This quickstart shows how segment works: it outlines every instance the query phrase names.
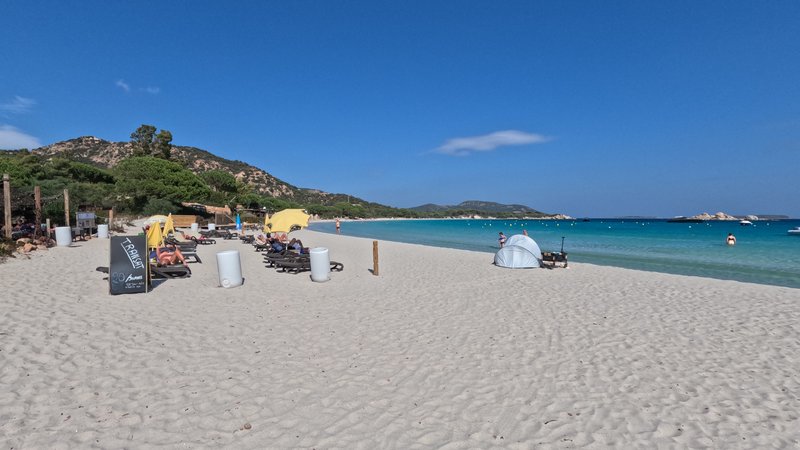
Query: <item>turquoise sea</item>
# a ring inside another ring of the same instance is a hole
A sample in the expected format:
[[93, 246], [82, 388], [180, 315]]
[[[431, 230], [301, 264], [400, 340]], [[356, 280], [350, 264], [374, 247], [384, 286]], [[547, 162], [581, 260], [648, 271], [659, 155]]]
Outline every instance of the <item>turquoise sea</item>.
[[[675, 274], [698, 276], [800, 288], [800, 235], [789, 235], [787, 231], [800, 225], [800, 220], [757, 221], [751, 226], [741, 226], [737, 221], [712, 221], [701, 223], [670, 223], [665, 220], [651, 219], [593, 219], [589, 221], [481, 219], [459, 220], [398, 220], [341, 222], [342, 234], [375, 239], [494, 253], [499, 249], [497, 237], [502, 230], [507, 236], [521, 233], [524, 228], [543, 250], [560, 250], [563, 236], [564, 251], [568, 252], [570, 262], [580, 262]], [[324, 232], [335, 233], [334, 223], [314, 223], [310, 229]], [[729, 232], [737, 237], [737, 246], [728, 246], [724, 241]]]

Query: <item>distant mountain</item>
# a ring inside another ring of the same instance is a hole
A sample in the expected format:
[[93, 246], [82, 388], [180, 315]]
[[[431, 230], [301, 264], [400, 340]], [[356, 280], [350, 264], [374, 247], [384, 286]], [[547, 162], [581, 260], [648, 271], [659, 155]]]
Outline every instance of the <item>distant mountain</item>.
[[426, 204], [411, 208], [412, 211], [423, 213], [441, 213], [451, 211], [455, 214], [460, 214], [469, 212], [487, 215], [500, 213], [504, 214], [508, 214], [532, 216], [547, 216], [549, 215], [524, 205], [514, 204], [502, 204], [493, 202], [472, 200], [470, 201], [465, 201], [457, 205], [448, 205]]
[[445, 211], [451, 209], [451, 206], [431, 204], [430, 203], [422, 205], [416, 207], [408, 208], [414, 211], [425, 213]]
[[[268, 196], [303, 203], [330, 205], [340, 202], [359, 203], [369, 203], [361, 199], [343, 194], [333, 194], [314, 189], [299, 188], [277, 178], [261, 169], [240, 161], [225, 159], [202, 149], [186, 146], [172, 146], [171, 159], [180, 163], [196, 174], [211, 170], [222, 170], [232, 174], [241, 181], [252, 186], [257, 193]], [[32, 153], [45, 158], [61, 157], [110, 169], [124, 159], [133, 155], [133, 145], [129, 142], [111, 142], [91, 136], [85, 136], [60, 142], [31, 150]]]

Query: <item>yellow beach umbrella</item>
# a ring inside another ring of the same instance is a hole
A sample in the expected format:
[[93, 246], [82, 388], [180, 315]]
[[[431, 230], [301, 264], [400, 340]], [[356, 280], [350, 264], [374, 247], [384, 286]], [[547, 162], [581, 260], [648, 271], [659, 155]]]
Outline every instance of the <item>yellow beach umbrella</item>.
[[286, 209], [276, 213], [269, 219], [268, 226], [271, 233], [288, 233], [294, 229], [307, 227], [310, 216], [301, 209]]
[[164, 224], [163, 231], [163, 235], [167, 237], [170, 233], [174, 234], [175, 232], [174, 224], [173, 219], [171, 213], [170, 213], [167, 218]]
[[268, 233], [270, 231], [269, 228], [268, 224], [269, 220], [269, 214], [265, 214], [265, 216], [263, 230], [264, 233]]
[[156, 248], [160, 247], [163, 240], [163, 238], [160, 225], [157, 223], [152, 223], [147, 231], [147, 242], [148, 248]]

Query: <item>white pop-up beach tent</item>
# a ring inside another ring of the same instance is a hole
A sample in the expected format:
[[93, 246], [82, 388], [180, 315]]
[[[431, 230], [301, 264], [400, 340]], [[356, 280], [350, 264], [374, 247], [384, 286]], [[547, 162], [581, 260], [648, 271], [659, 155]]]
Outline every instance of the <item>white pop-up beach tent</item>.
[[542, 254], [538, 244], [530, 237], [523, 235], [513, 235], [507, 239], [505, 246], [496, 253], [494, 261], [495, 265], [502, 267], [513, 268], [528, 268], [541, 267]]

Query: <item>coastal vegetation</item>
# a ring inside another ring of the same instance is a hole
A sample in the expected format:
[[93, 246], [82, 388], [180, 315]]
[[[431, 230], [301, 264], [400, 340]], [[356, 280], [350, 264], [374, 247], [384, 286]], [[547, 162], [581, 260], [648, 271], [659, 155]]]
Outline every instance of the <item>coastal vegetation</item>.
[[154, 156], [169, 160], [171, 156], [171, 147], [172, 135], [170, 131], [166, 130], [161, 130], [157, 135], [155, 126], [143, 124], [135, 131], [131, 135], [131, 142], [135, 149], [134, 155], [139, 156]]
[[64, 203], [60, 197], [66, 188], [69, 192], [71, 213], [83, 209], [114, 209], [122, 214], [198, 213], [184, 204], [199, 204], [213, 206], [229, 206], [232, 211], [246, 212], [252, 215], [289, 208], [303, 208], [309, 213], [321, 217], [374, 218], [378, 217], [423, 218], [490, 216], [502, 218], [547, 216], [523, 205], [504, 205], [488, 202], [464, 202], [456, 206], [425, 205], [415, 208], [398, 208], [367, 201], [351, 195], [329, 193], [315, 189], [299, 188], [276, 178], [263, 170], [240, 161], [228, 160], [201, 149], [172, 145], [172, 132], [145, 123], [131, 133], [129, 142], [111, 142], [87, 136], [31, 150], [7, 151], [0, 152], [0, 173], [9, 173], [14, 194], [13, 214], [32, 218], [34, 186], [40, 186], [44, 218], [64, 218]]

